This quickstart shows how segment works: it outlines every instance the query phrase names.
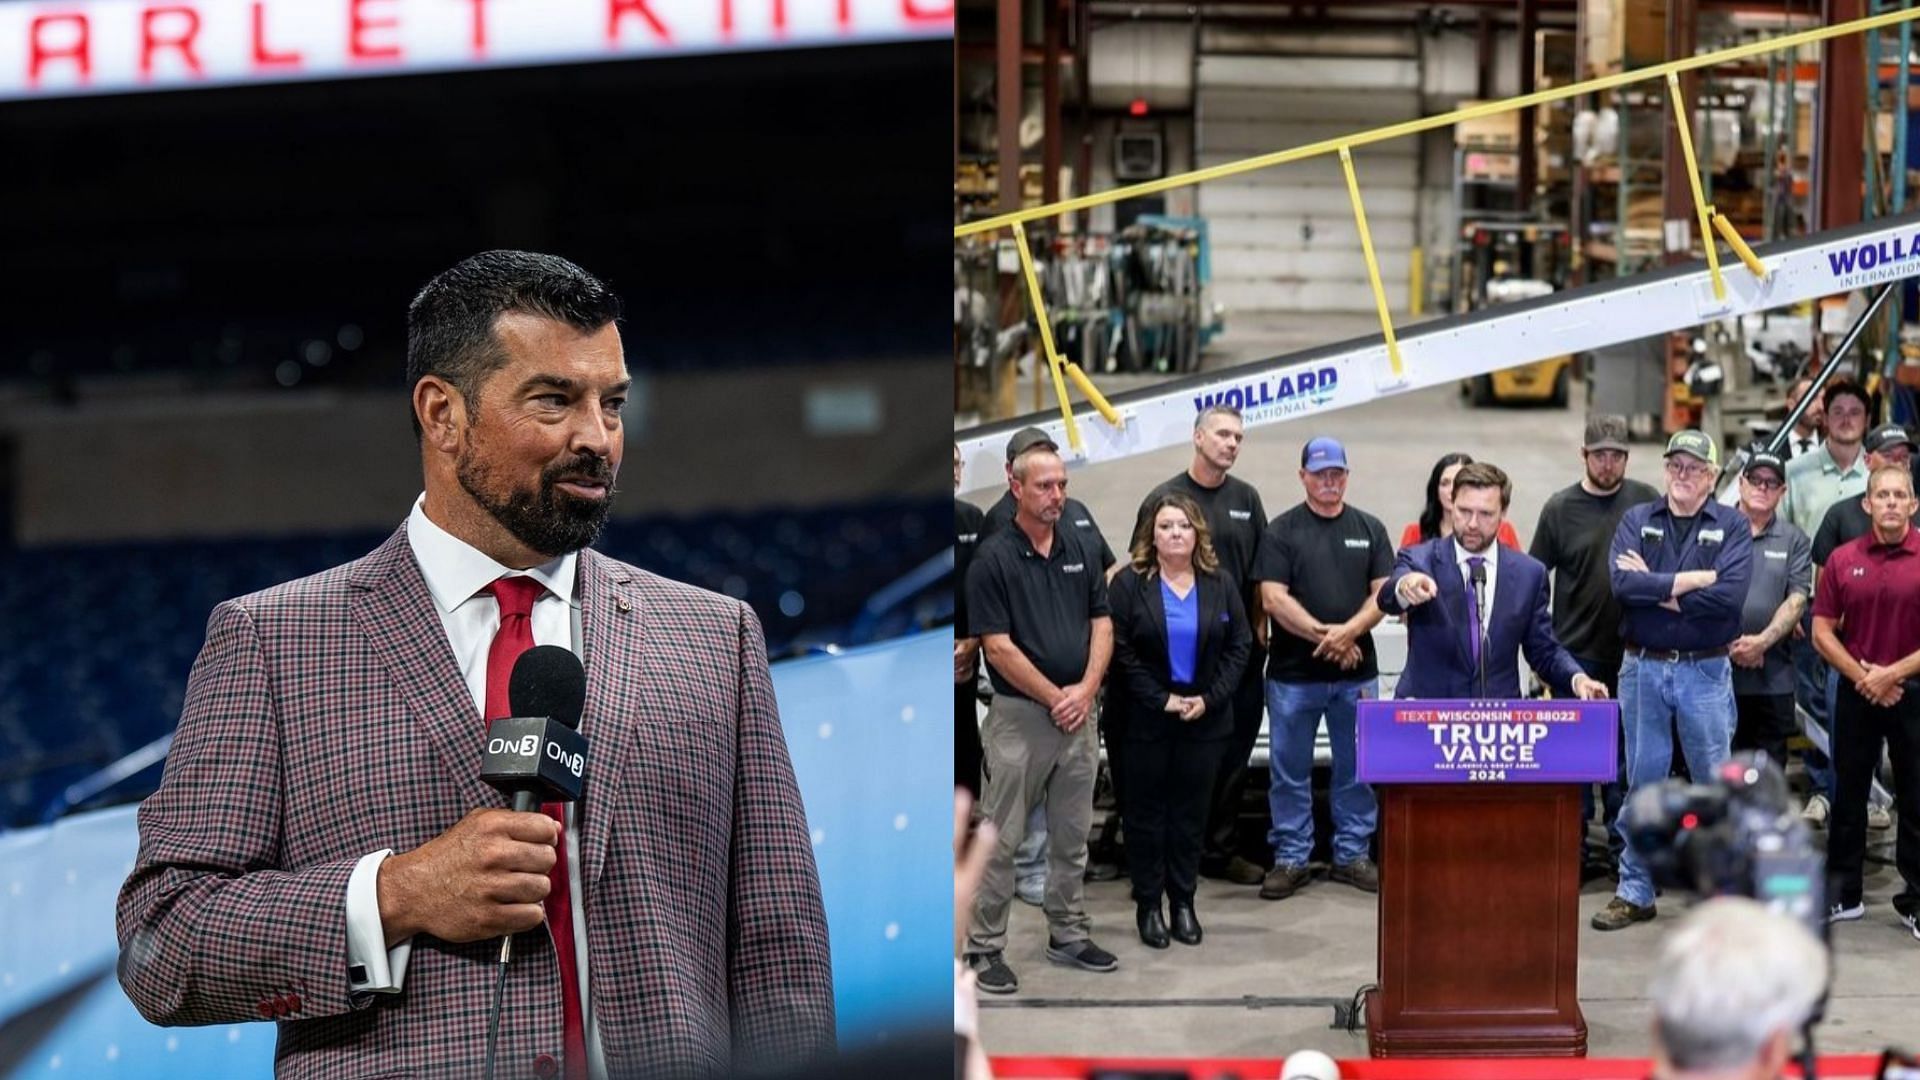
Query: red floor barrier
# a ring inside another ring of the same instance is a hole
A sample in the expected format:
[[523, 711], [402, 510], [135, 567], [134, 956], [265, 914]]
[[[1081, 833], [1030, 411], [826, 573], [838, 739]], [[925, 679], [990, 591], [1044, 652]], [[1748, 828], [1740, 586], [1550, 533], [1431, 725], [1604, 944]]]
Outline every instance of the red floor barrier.
[[[1644, 1080], [1651, 1075], [1651, 1063], [1644, 1059], [1355, 1059], [1338, 1061], [1342, 1080]], [[1096, 1070], [1134, 1073], [1157, 1080], [1187, 1077], [1196, 1080], [1277, 1080], [1283, 1059], [1094, 1059], [1059, 1057], [1011, 1056], [991, 1058], [996, 1080], [1087, 1080]], [[1879, 1065], [1879, 1055], [1838, 1055], [1819, 1058], [1819, 1080], [1871, 1080]], [[1798, 1076], [1797, 1067], [1788, 1074]]]

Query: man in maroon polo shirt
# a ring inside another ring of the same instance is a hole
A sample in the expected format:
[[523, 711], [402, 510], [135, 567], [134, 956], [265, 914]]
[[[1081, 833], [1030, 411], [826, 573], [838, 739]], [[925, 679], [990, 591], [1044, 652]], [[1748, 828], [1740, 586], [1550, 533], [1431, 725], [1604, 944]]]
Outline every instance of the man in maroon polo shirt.
[[1905, 466], [1883, 466], [1870, 473], [1865, 502], [1872, 519], [1872, 532], [1837, 548], [1828, 560], [1814, 605], [1813, 645], [1840, 676], [1833, 731], [1837, 788], [1828, 849], [1829, 865], [1841, 884], [1829, 921], [1855, 920], [1865, 915], [1862, 880], [1868, 791], [1884, 740], [1889, 745], [1899, 799], [1895, 861], [1905, 887], [1892, 899], [1897, 913], [1916, 939], [1920, 940], [1920, 796], [1920, 625], [1911, 616], [1920, 604], [1920, 536], [1909, 523], [1916, 505], [1911, 472]]

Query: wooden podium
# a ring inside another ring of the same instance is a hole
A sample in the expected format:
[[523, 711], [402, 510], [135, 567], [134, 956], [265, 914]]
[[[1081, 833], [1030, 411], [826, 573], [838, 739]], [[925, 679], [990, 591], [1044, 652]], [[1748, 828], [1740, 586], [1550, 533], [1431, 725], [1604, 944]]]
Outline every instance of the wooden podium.
[[[1575, 782], [1514, 781], [1515, 770], [1500, 770], [1501, 781], [1486, 781], [1486, 770], [1467, 770], [1452, 778], [1381, 784], [1378, 987], [1368, 994], [1366, 1022], [1373, 1057], [1584, 1057], [1588, 1031], [1577, 1000], [1577, 933], [1579, 916], [1581, 797]], [[1450, 705], [1463, 703], [1381, 702], [1378, 709]], [[1607, 732], [1605, 767], [1611, 773], [1614, 731]], [[1598, 758], [1597, 740], [1592, 748], [1574, 748], [1573, 757]], [[1514, 702], [1512, 708], [1538, 708], [1547, 702]]]

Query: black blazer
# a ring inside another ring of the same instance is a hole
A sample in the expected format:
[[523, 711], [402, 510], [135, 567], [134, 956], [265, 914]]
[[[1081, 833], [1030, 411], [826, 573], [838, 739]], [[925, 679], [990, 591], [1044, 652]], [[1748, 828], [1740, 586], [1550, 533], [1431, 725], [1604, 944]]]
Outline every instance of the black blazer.
[[[1138, 740], [1223, 738], [1231, 732], [1231, 700], [1251, 651], [1251, 632], [1242, 599], [1220, 574], [1195, 573], [1199, 624], [1197, 659], [1193, 684], [1175, 684], [1171, 680], [1166, 613], [1159, 576], [1144, 577], [1129, 566], [1113, 577], [1109, 589], [1114, 645], [1112, 672], [1107, 708], [1122, 707], [1125, 737]], [[1168, 695], [1174, 694], [1203, 696], [1207, 712], [1190, 724], [1163, 710]]]

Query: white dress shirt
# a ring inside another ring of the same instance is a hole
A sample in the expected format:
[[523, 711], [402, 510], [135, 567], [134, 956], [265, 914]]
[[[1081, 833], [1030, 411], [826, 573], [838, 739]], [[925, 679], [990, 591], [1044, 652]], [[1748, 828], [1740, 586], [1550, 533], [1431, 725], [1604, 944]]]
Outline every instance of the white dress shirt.
[[[571, 553], [523, 571], [507, 568], [431, 521], [425, 513], [423, 494], [414, 505], [407, 523], [408, 542], [440, 616], [459, 670], [474, 703], [474, 732], [476, 751], [483, 738], [488, 652], [500, 624], [498, 603], [486, 587], [500, 577], [523, 573], [546, 587], [533, 606], [530, 628], [536, 645], [558, 645], [579, 653], [574, 628], [577, 553]], [[346, 900], [350, 986], [352, 993], [401, 993], [412, 943], [410, 938], [387, 950], [379, 912], [377, 882], [379, 867], [392, 850], [387, 848], [364, 855], [350, 876]], [[574, 808], [569, 804], [565, 832], [577, 971], [591, 1065], [599, 1066], [597, 1029], [588, 1003], [587, 940]]]

